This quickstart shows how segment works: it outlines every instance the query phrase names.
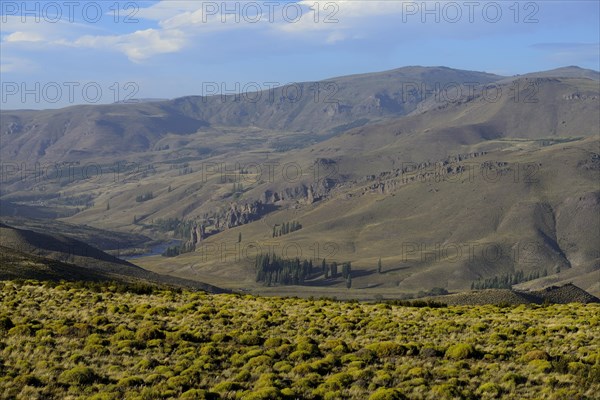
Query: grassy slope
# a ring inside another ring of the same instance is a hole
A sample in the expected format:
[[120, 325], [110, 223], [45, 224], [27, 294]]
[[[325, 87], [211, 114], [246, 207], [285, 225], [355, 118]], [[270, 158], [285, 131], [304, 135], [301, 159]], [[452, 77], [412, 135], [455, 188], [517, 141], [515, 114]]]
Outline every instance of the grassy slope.
[[1, 245], [0, 254], [1, 259], [0, 268], [0, 276], [7, 278], [70, 280], [115, 280], [129, 282], [136, 282], [162, 284], [205, 290], [210, 292], [221, 293], [226, 291], [217, 287], [200, 282], [157, 274], [143, 269], [133, 264], [110, 255], [83, 242], [61, 235], [53, 235], [15, 228], [1, 224], [0, 229]]
[[19, 284], [0, 282], [0, 398], [51, 398], [124, 399], [142, 397], [159, 399], [176, 398], [316, 399], [325, 398], [371, 400], [393, 398], [419, 398], [437, 400], [458, 398], [557, 399], [594, 398], [599, 389], [600, 375], [597, 341], [599, 333], [598, 304], [579, 304], [501, 308], [493, 306], [468, 306], [431, 309], [339, 302], [159, 291], [149, 295], [95, 291], [67, 284], [53, 287], [36, 283]]
[[[255, 241], [265, 246], [278, 244], [279, 251], [287, 245], [295, 256], [292, 246], [299, 246], [303, 257], [353, 262], [353, 269], [362, 275], [353, 280], [353, 288], [377, 287], [356, 292], [356, 296], [368, 296], [365, 292], [400, 293], [426, 287], [440, 286], [455, 290], [468, 288], [470, 282], [481, 276], [491, 276], [520, 269], [529, 272], [546, 269], [552, 274], [556, 266], [566, 271], [570, 267], [583, 272], [597, 269], [595, 246], [599, 239], [594, 227], [598, 208], [596, 181], [597, 171], [583, 169], [579, 164], [591, 158], [588, 148], [599, 146], [595, 139], [580, 141], [534, 149], [505, 151], [469, 161], [478, 165], [487, 160], [506, 161], [513, 170], [496, 182], [482, 178], [478, 172], [472, 179], [470, 173], [449, 181], [415, 182], [401, 187], [392, 194], [367, 193], [362, 195], [362, 186], [347, 191], [355, 196], [348, 199], [346, 190], [326, 201], [292, 210], [283, 210], [270, 215], [263, 220], [213, 236], [195, 253], [183, 255], [168, 261], [168, 266], [163, 270], [164, 258], [158, 257], [139, 260], [142, 266], [153, 269], [201, 277], [210, 282], [213, 276], [220, 282], [235, 280], [234, 286], [251, 285], [253, 277], [251, 257], [220, 254], [222, 245], [229, 252], [236, 247], [238, 232], [242, 233], [242, 250]], [[302, 230], [272, 240], [271, 224], [297, 219], [305, 226]], [[530, 178], [521, 174], [515, 182], [515, 172], [518, 164], [540, 166]], [[374, 273], [378, 257], [382, 258], [385, 274]], [[330, 288], [310, 288], [309, 292], [328, 293]], [[346, 292], [343, 280], [333, 285], [342, 293]], [[576, 282], [593, 291], [595, 282]], [[432, 256], [425, 253], [435, 251], [437, 243], [448, 251], [439, 251]], [[424, 252], [414, 251], [414, 245], [425, 246]], [[324, 248], [327, 243], [333, 243], [333, 250]], [[500, 248], [504, 257], [495, 256]], [[455, 246], [461, 246], [462, 252], [458, 254]], [[320, 248], [315, 254], [315, 242]]]

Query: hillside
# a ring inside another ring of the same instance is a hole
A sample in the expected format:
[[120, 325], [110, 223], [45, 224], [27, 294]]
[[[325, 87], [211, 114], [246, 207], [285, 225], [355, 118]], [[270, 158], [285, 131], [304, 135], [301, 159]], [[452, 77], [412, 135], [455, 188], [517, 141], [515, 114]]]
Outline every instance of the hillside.
[[[3, 111], [3, 158], [14, 161], [0, 192], [0, 214], [13, 219], [22, 230], [44, 226], [30, 219], [59, 218], [60, 224], [50, 223], [51, 233], [78, 232], [75, 237], [113, 251], [117, 241], [127, 253], [176, 238], [183, 243], [178, 257], [143, 257], [135, 262], [151, 271], [252, 293], [329, 296], [372, 300], [377, 295], [398, 299], [438, 287], [457, 292], [498, 280], [517, 287], [537, 289], [569, 281], [599, 296], [597, 275], [600, 270], [598, 221], [600, 198], [597, 182], [600, 165], [600, 87], [595, 72], [570, 67], [509, 78], [440, 67], [408, 67], [386, 72], [334, 78], [340, 102], [331, 113], [308, 99], [277, 106], [264, 101], [244, 102], [200, 96], [136, 104], [118, 104], [44, 111]], [[273, 250], [282, 258], [310, 259], [315, 266], [327, 261], [352, 264], [351, 290], [340, 274], [327, 276], [313, 269], [302, 286], [270, 286], [256, 281], [255, 256]], [[18, 160], [49, 162], [50, 167], [39, 178], [32, 169], [19, 170]], [[456, 100], [449, 98], [451, 90], [427, 90], [455, 82], [463, 95]], [[302, 228], [276, 237], [274, 232], [293, 221]], [[485, 84], [503, 94], [492, 100]], [[470, 81], [482, 83], [467, 96]], [[118, 240], [107, 240], [111, 232], [121, 232]], [[381, 258], [382, 274], [376, 271]]]
[[483, 85], [502, 78], [496, 75], [445, 68], [407, 67], [385, 72], [328, 79], [322, 82], [306, 82], [266, 90], [256, 93], [243, 92], [244, 96], [192, 96], [166, 101], [90, 106], [75, 106], [58, 110], [36, 111], [1, 111], [0, 134], [3, 144], [0, 156], [8, 160], [49, 163], [82, 160], [96, 160], [107, 156], [112, 157], [161, 149], [160, 140], [172, 135], [187, 136], [211, 127], [256, 127], [269, 130], [298, 131], [326, 135], [347, 129], [346, 125], [354, 123], [363, 125], [372, 120], [405, 115], [415, 110], [421, 98], [404, 93], [403, 89], [424, 86], [431, 88], [441, 85], [474, 82]]
[[63, 398], [74, 397], [118, 399], [136, 397], [196, 399], [226, 399], [237, 398], [271, 400], [335, 398], [365, 400], [391, 399], [510, 398], [527, 399], [594, 398], [600, 389], [597, 341], [600, 332], [598, 304], [526, 305], [515, 307], [475, 306], [424, 308], [317, 300], [195, 293], [158, 290], [140, 295], [130, 292], [120, 293], [105, 285], [86, 285], [0, 282], [0, 398]]
[[[243, 198], [271, 201], [281, 210], [269, 214], [258, 221], [209, 238], [200, 254], [181, 255], [165, 271], [176, 274], [180, 261], [190, 275], [189, 264], [196, 266], [192, 274], [219, 281], [237, 279], [234, 285], [269, 293], [277, 289], [253, 287], [252, 258], [224, 257], [214, 247], [234, 247], [240, 232], [244, 243], [278, 244], [280, 250], [287, 245], [299, 246], [304, 257], [335, 259], [340, 262], [351, 261], [358, 272], [352, 286], [363, 290], [353, 293], [361, 298], [368, 298], [367, 293], [400, 293], [439, 286], [452, 290], [467, 290], [473, 281], [522, 271], [526, 274], [549, 275], [556, 281], [564, 274], [587, 290], [599, 295], [596, 277], [600, 267], [597, 249], [599, 204], [597, 185], [600, 144], [595, 136], [598, 131], [597, 90], [588, 80], [544, 79], [539, 82], [540, 104], [515, 104], [512, 99], [495, 103], [472, 101], [431, 110], [422, 114], [353, 130], [340, 136], [290, 154], [288, 160], [309, 169], [308, 160], [325, 159], [336, 168], [332, 187], [323, 190], [310, 175], [299, 182], [278, 181], [247, 189]], [[309, 288], [280, 288], [284, 293], [334, 293], [345, 297], [345, 281], [314, 282]], [[274, 240], [269, 236], [274, 224], [297, 219], [303, 226], [302, 231]], [[567, 100], [573, 92], [588, 87], [590, 95], [586, 101]], [[390, 272], [380, 275], [373, 273], [379, 257]], [[160, 258], [140, 262], [151, 268], [161, 268]], [[210, 211], [210, 198], [206, 198], [195, 214]], [[245, 282], [239, 283], [239, 263], [245, 264]], [[322, 200], [309, 199], [309, 189], [314, 194], [321, 190]], [[557, 123], [557, 110], [569, 120]], [[315, 242], [322, 248], [317, 256]], [[210, 185], [213, 192], [220, 186]]]
[[51, 235], [28, 230], [17, 229], [4, 224], [0, 224], [0, 279], [16, 279], [80, 280], [85, 281], [113, 280], [117, 281], [162, 284], [204, 290], [216, 293], [228, 292], [213, 286], [194, 281], [157, 274], [143, 269], [129, 262], [117, 258], [78, 240], [62, 235]]
[[572, 284], [567, 284], [562, 286], [556, 286], [548, 287], [542, 290], [534, 291], [526, 291], [503, 289], [491, 289], [439, 296], [429, 298], [429, 299], [449, 305], [484, 305], [488, 304], [501, 305], [541, 304], [600, 303], [600, 299], [590, 294], [578, 287]]
[[37, 256], [0, 245], [0, 280], [27, 279], [47, 280], [54, 281], [62, 280], [81, 281], [96, 281], [121, 280], [122, 277], [89, 269], [43, 257]]

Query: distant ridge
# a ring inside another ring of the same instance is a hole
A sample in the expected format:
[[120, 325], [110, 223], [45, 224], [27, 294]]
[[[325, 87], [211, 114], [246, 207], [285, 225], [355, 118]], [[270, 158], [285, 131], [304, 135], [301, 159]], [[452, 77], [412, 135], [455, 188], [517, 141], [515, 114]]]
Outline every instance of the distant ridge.
[[[530, 73], [525, 74], [517, 76], [520, 78], [585, 78], [600, 81], [600, 72], [594, 70], [588, 69], [584, 69], [580, 67], [576, 66], [568, 66], [550, 70]], [[513, 79], [516, 77], [512, 77], [509, 79]]]
[[507, 304], [513, 305], [524, 304], [539, 304], [548, 303], [557, 304], [580, 303], [586, 304], [591, 303], [600, 303], [600, 299], [580, 288], [572, 284], [568, 284], [561, 286], [553, 286], [537, 291], [524, 291], [505, 289], [489, 289], [477, 291], [459, 293], [429, 298], [450, 305], [479, 305], [492, 304], [496, 305]]

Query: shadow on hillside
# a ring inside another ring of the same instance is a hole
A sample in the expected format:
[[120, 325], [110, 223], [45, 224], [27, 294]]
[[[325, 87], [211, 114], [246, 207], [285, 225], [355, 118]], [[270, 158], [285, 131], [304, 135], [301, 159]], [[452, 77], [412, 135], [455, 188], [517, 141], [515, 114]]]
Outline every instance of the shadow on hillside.
[[307, 282], [305, 282], [303, 286], [318, 287], [326, 287], [335, 285], [344, 282], [338, 278], [341, 278], [341, 276], [336, 278], [331, 278], [324, 280], [318, 280]]
[[393, 268], [382, 270], [382, 274], [386, 274], [391, 272], [395, 272], [397, 271], [409, 269], [409, 267], [395, 267], [397, 268]]
[[361, 287], [357, 287], [357, 289], [362, 289], [362, 290], [366, 289], [370, 289], [379, 287], [383, 286], [383, 283], [377, 283], [375, 284], [369, 284], [366, 286]]
[[373, 270], [353, 270], [352, 273], [352, 278], [356, 278], [361, 277], [372, 275], [377, 271]]

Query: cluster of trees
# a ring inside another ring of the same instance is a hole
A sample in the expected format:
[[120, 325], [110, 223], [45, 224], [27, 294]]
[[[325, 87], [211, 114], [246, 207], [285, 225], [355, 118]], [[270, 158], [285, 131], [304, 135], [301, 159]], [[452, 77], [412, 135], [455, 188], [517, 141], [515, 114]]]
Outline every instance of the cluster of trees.
[[153, 192], [150, 191], [143, 194], [136, 196], [136, 202], [144, 202], [150, 200], [154, 198]]
[[284, 259], [271, 254], [257, 256], [255, 263], [256, 277], [256, 281], [272, 285], [276, 284], [283, 285], [294, 285], [303, 284], [306, 280], [313, 279], [319, 276], [324, 276], [325, 279], [336, 278], [340, 276], [339, 268], [341, 267], [341, 277], [346, 280], [347, 288], [351, 287], [352, 278], [351, 263], [347, 262], [339, 265], [335, 262], [329, 263], [324, 259], [322, 260], [321, 267], [314, 266], [312, 260], [288, 259]]
[[503, 274], [499, 276], [496, 276], [482, 280], [480, 279], [471, 283], [471, 290], [479, 290], [493, 288], [500, 288], [511, 289], [513, 285], [547, 276], [548, 274], [546, 268], [540, 275], [540, 271], [536, 271], [525, 275], [523, 271], [519, 270], [514, 273]]
[[[324, 258], [321, 265], [321, 271], [326, 279], [331, 278], [336, 278], [339, 276], [338, 269], [340, 266], [335, 261], [331, 263], [327, 263]], [[346, 279], [351, 278], [351, 262], [347, 262], [342, 264], [341, 265], [341, 272], [342, 278]]]
[[313, 263], [309, 260], [302, 261], [298, 258], [294, 259], [284, 259], [271, 254], [258, 255], [255, 262], [256, 276], [256, 281], [265, 283], [269, 285], [275, 284], [288, 285], [296, 285], [301, 284], [313, 274]]
[[178, 174], [179, 172], [179, 176], [188, 175], [186, 174], [191, 174], [194, 172], [191, 166], [189, 166], [189, 163], [184, 163], [182, 167], [181, 165], [179, 168]]
[[169, 246], [161, 255], [164, 257], [174, 257], [184, 253], [192, 252], [195, 250], [195, 246], [191, 243], [187, 242], [177, 246]]
[[157, 229], [162, 232], [168, 232], [173, 231], [176, 238], [180, 238], [186, 240], [190, 238], [192, 229], [193, 229], [194, 222], [190, 220], [184, 220], [176, 217], [174, 218], [160, 219], [154, 220], [154, 224]]
[[302, 225], [297, 221], [293, 221], [289, 222], [285, 222], [281, 224], [282, 225], [276, 224], [273, 228], [272, 237], [278, 237], [298, 230], [302, 228]]

